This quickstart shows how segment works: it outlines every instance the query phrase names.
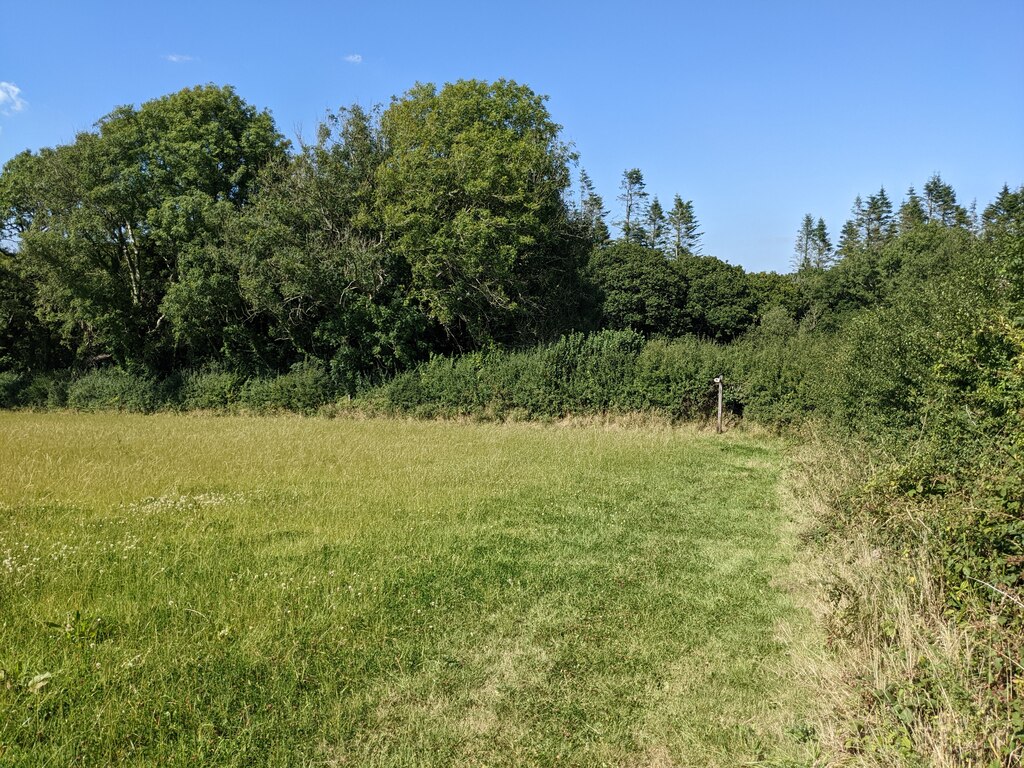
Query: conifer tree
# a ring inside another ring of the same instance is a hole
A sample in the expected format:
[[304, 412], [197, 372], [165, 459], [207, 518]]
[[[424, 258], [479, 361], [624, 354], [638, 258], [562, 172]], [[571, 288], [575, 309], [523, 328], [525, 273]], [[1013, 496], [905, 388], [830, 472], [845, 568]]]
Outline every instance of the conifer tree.
[[965, 227], [969, 226], [969, 219], [966, 210], [958, 204], [955, 192], [950, 185], [942, 181], [939, 175], [935, 174], [924, 186], [925, 204], [925, 210], [929, 221], [933, 221], [948, 227], [954, 226]]
[[922, 225], [926, 222], [927, 218], [921, 199], [917, 194], [915, 189], [912, 185], [907, 192], [907, 197], [901, 206], [899, 210], [897, 227], [900, 234], [904, 234]]
[[624, 215], [623, 219], [616, 223], [621, 226], [623, 240], [643, 243], [644, 237], [643, 227], [638, 222], [642, 219], [644, 211], [644, 202], [648, 196], [642, 172], [637, 167], [624, 172], [620, 185], [620, 194], [617, 199], [623, 204]]
[[869, 197], [867, 203], [863, 208], [863, 235], [865, 243], [870, 249], [878, 249], [893, 235], [893, 209], [892, 204], [883, 186], [879, 192]]
[[608, 213], [604, 206], [603, 199], [596, 191], [594, 184], [586, 171], [581, 169], [580, 176], [580, 214], [591, 242], [596, 246], [605, 242], [611, 237], [605, 219]]
[[667, 233], [666, 218], [664, 211], [657, 197], [655, 195], [647, 211], [646, 222], [646, 235], [647, 245], [651, 248], [659, 248], [664, 247]]
[[816, 223], [810, 213], [804, 215], [794, 248], [793, 269], [798, 273], [813, 270], [824, 270], [829, 268], [833, 261], [833, 253], [832, 244], [824, 220], [819, 217]]
[[795, 242], [793, 263], [794, 271], [799, 273], [811, 269], [815, 235], [813, 218], [809, 212], [804, 217]]
[[685, 201], [685, 203], [678, 194], [674, 196], [673, 207], [669, 212], [667, 219], [670, 230], [671, 243], [673, 255], [677, 258], [684, 254], [697, 255], [700, 251], [700, 239], [704, 233], [699, 231], [699, 224], [694, 213], [692, 201]]
[[819, 217], [815, 229], [815, 266], [821, 269], [827, 269], [833, 264], [833, 248], [824, 219]]
[[849, 257], [861, 251], [863, 244], [859, 228], [854, 218], [846, 221], [842, 229], [836, 255], [841, 260]]

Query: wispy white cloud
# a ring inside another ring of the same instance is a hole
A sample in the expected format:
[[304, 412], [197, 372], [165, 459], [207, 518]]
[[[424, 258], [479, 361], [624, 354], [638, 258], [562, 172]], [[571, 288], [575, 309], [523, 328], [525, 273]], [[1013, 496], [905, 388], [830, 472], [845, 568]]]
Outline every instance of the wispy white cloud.
[[362, 63], [363, 59], [362, 55], [357, 53], [353, 53], [345, 56], [343, 61], [353, 64], [358, 64]]
[[193, 56], [180, 54], [169, 54], [164, 56], [164, 59], [173, 63], [186, 63], [197, 60]]
[[12, 83], [4, 81], [0, 81], [0, 113], [7, 115], [22, 111], [27, 106], [27, 102], [21, 97], [21, 89], [16, 85]]

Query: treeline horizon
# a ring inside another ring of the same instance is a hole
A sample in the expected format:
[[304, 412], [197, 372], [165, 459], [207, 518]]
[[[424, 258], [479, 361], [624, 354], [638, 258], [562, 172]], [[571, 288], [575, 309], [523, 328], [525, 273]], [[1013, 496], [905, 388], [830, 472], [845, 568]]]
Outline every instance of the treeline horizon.
[[329, 115], [318, 128], [315, 142], [294, 147], [278, 132], [269, 113], [244, 102], [231, 87], [196, 86], [132, 107], [118, 107], [70, 144], [20, 153], [0, 173], [0, 369], [21, 373], [116, 366], [161, 377], [174, 371], [221, 367], [253, 376], [283, 373], [298, 365], [321, 365], [341, 391], [353, 392], [439, 355], [550, 343], [567, 333], [632, 329], [647, 337], [692, 335], [719, 342], [734, 341], [773, 314], [835, 328], [848, 314], [882, 299], [903, 255], [884, 254], [887, 244], [919, 227], [980, 235], [984, 223], [960, 206], [952, 189], [936, 175], [895, 210], [884, 189], [856, 204], [835, 248], [823, 221], [808, 214], [797, 234], [792, 273], [750, 272], [703, 253], [695, 203], [677, 194], [668, 209], [648, 194], [641, 169], [623, 172], [614, 218], [584, 169], [573, 189], [575, 157], [545, 108], [545, 98], [512, 81], [416, 85], [384, 109], [345, 108]]

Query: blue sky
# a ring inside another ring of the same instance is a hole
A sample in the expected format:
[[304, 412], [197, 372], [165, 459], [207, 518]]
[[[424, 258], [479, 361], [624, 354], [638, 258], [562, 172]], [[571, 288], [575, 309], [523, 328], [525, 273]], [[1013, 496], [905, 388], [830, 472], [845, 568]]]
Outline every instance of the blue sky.
[[385, 103], [418, 81], [442, 83], [462, 78], [512, 78], [550, 97], [548, 107], [616, 216], [619, 178], [625, 168], [640, 167], [651, 191], [667, 204], [676, 192], [693, 201], [704, 232], [704, 251], [751, 269], [787, 270], [797, 229], [805, 212], [824, 217], [836, 238], [856, 194], [869, 195], [883, 185], [898, 203], [909, 185], [920, 187], [935, 171], [956, 188], [962, 202], [985, 206], [1005, 182], [1014, 188], [1024, 182], [1024, 1], [950, 2], [651, 2], [383, 3], [137, 2], [21, 2], [6, 4], [0, 52], [0, 163], [21, 150], [68, 142], [117, 105], [142, 102], [193, 84], [232, 84], [246, 101], [272, 112], [282, 133], [312, 137], [325, 110], [345, 105]]

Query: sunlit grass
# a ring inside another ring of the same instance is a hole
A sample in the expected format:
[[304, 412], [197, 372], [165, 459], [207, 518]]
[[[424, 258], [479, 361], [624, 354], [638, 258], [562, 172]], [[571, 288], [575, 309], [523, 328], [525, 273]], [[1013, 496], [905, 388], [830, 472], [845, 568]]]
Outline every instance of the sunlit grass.
[[791, 555], [776, 494], [784, 457], [778, 442], [676, 429], [437, 423], [377, 420], [2, 413], [0, 425], [0, 764], [323, 765], [731, 765], [795, 753], [787, 730], [800, 722], [777, 629], [796, 612], [775, 582]]

